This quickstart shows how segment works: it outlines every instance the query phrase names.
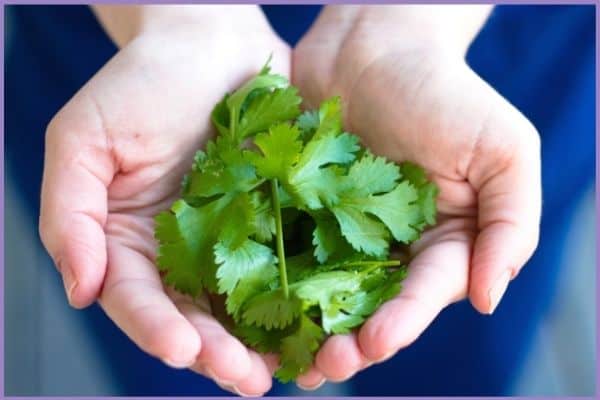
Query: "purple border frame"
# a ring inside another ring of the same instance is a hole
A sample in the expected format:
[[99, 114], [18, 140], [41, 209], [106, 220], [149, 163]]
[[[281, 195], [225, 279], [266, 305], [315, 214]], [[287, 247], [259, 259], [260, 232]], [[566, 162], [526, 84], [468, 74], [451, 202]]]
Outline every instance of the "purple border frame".
[[2, 179], [0, 186], [1, 198], [0, 202], [1, 208], [0, 214], [3, 226], [0, 235], [0, 255], [2, 259], [0, 262], [0, 290], [2, 294], [0, 297], [0, 313], [1, 317], [0, 324], [0, 355], [2, 359], [0, 361], [0, 396], [4, 397], [4, 376], [5, 378], [4, 369], [4, 297], [4, 273], [5, 269], [4, 260], [4, 200], [5, 202], [4, 189], [5, 184], [4, 175], [4, 89], [4, 48], [5, 44], [4, 15], [4, 4], [0, 9], [0, 28], [2, 31], [2, 54], [0, 55], [2, 62], [2, 78], [0, 84], [1, 93], [0, 94], [0, 105], [2, 109], [0, 112], [0, 125], [2, 126], [3, 138], [0, 145], [2, 162], [0, 166], [0, 175]]
[[460, 1], [444, 0], [414, 0], [410, 1], [396, 0], [293, 0], [286, 1], [282, 0], [263, 0], [259, 1], [237, 0], [218, 1], [192, 0], [145, 0], [97, 0], [89, 2], [85, 2], [74, 0], [59, 0], [55, 1], [41, 0], [1, 0], [0, 3], [4, 5], [32, 4], [30, 5], [53, 4], [59, 5], [64, 4], [80, 5], [85, 4], [300, 4], [304, 4], [308, 5], [313, 4], [492, 4], [496, 5], [501, 4], [533, 5], [537, 4], [541, 5], [560, 4], [564, 5], [599, 4], [598, 0], [505, 0], [500, 1], [488, 0], [464, 0]]
[[[600, 0], [577, 0], [573, 1], [563, 0], [504, 0], [500, 1], [486, 0], [464, 0], [460, 1], [442, 0], [435, 1], [427, 0], [400, 1], [396, 0], [376, 0], [372, 1], [364, 0], [292, 0], [288, 1], [276, 0], [261, 0], [259, 4], [399, 4], [403, 3], [416, 4], [514, 4], [522, 5], [537, 4], [545, 5], [556, 4], [591, 4], [596, 6], [596, 105], [600, 104], [600, 68]], [[0, 233], [0, 288], [2, 288], [0, 298], [0, 362], [0, 399], [35, 399], [38, 397], [4, 396], [4, 389], [4, 290], [4, 274], [5, 270], [4, 257], [4, 227]], [[52, 1], [36, 0], [0, 0], [0, 29], [2, 33], [2, 48], [1, 61], [4, 67], [5, 23], [4, 6], [8, 5], [29, 4], [33, 5], [50, 4], [60, 5], [65, 4], [85, 4], [81, 1], [65, 0]], [[225, 4], [256, 4], [257, 2], [245, 0], [213, 1], [167, 0], [158, 1], [122, 0], [95, 0], [87, 4], [117, 3], [130, 4], [182, 4], [186, 3]], [[598, 388], [600, 381], [600, 372], [598, 368], [598, 362], [600, 355], [598, 332], [600, 326], [598, 316], [600, 277], [598, 259], [596, 254], [596, 389], [595, 396], [587, 398], [597, 398], [600, 394]], [[0, 144], [1, 159], [0, 174], [2, 181], [0, 185], [0, 217], [4, 226], [4, 185], [4, 138]], [[0, 113], [0, 123], [4, 135], [4, 68], [1, 73], [2, 78], [0, 84], [0, 105], [3, 109]], [[596, 109], [596, 155], [600, 152], [600, 146], [598, 140], [600, 129], [600, 120]], [[599, 185], [600, 164], [596, 156], [596, 186]], [[150, 397], [126, 397], [118, 396], [109, 398], [124, 399], [145, 399]], [[600, 237], [596, 229], [596, 236], [596, 249], [600, 248]], [[600, 206], [600, 199], [596, 195], [596, 213]], [[85, 397], [89, 399], [104, 399], [110, 397]], [[64, 397], [43, 397], [47, 399], [61, 399]], [[600, 220], [596, 214], [596, 228], [598, 227]], [[494, 399], [509, 399], [512, 397], [494, 397]], [[566, 398], [581, 399], [587, 397], [562, 397]], [[342, 397], [321, 397], [325, 399], [334, 399]], [[221, 399], [230, 398], [234, 399], [238, 397], [217, 397]], [[275, 399], [282, 399], [286, 397], [271, 397]], [[378, 399], [383, 397], [369, 397], [373, 399]], [[472, 397], [483, 399], [488, 397]]]

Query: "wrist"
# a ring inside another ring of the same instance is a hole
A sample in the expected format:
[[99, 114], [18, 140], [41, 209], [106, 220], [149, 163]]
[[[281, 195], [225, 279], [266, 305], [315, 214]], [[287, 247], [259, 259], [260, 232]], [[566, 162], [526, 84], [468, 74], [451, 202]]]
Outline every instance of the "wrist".
[[92, 9], [107, 33], [120, 49], [136, 38], [143, 35], [152, 35], [164, 33], [185, 32], [196, 33], [200, 35], [211, 35], [224, 33], [243, 34], [272, 32], [263, 14], [257, 6], [186, 5], [182, 6], [158, 5], [130, 6], [118, 5], [93, 5]]
[[493, 6], [485, 5], [398, 5], [390, 6], [331, 7], [330, 13], [336, 15], [329, 17], [344, 20], [352, 20], [352, 27], [350, 31], [354, 38], [368, 46], [374, 46], [375, 51], [383, 51], [422, 50], [448, 54], [449, 56], [464, 57], [471, 43], [485, 22]]

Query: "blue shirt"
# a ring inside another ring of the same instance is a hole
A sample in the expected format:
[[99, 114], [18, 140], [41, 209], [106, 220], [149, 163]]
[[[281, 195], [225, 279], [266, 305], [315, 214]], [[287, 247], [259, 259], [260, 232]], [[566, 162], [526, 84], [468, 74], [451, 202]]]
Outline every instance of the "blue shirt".
[[[499, 6], [494, 12], [468, 53], [468, 61], [474, 70], [524, 113], [538, 129], [542, 138], [543, 210], [540, 245], [493, 317], [481, 316], [466, 302], [453, 305], [443, 312], [414, 344], [383, 364], [372, 367], [356, 376], [350, 383], [354, 395], [508, 395], [531, 344], [534, 332], [550, 303], [556, 284], [565, 223], [572, 213], [575, 201], [593, 182], [595, 159], [595, 39], [593, 6]], [[116, 51], [88, 9], [81, 6], [11, 6], [15, 19], [12, 46], [6, 50], [5, 83], [5, 134], [6, 160], [19, 183], [21, 197], [31, 210], [31, 224], [37, 224], [41, 176], [43, 167], [43, 133], [48, 122], [59, 109]], [[102, 347], [124, 395], [211, 395], [224, 393], [216, 386], [188, 371], [171, 370], [141, 351], [94, 305], [80, 314], [97, 342]], [[315, 6], [263, 6], [264, 10], [278, 32], [292, 44], [296, 42], [320, 10]], [[284, 393], [282, 386], [276, 386], [272, 394]]]

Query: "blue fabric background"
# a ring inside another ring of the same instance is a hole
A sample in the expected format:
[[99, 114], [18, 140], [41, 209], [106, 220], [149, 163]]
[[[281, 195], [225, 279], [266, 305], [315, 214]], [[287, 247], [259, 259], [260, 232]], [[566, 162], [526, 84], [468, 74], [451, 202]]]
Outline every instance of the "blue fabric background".
[[[480, 316], [465, 302], [448, 307], [415, 344], [384, 364], [372, 367], [351, 381], [353, 395], [508, 395], [530, 347], [536, 327], [549, 306], [556, 285], [558, 262], [565, 234], [564, 225], [572, 213], [575, 200], [593, 183], [595, 160], [595, 11], [593, 6], [499, 6], [495, 11], [469, 51], [468, 60], [473, 69], [530, 118], [541, 134], [542, 144], [544, 206], [540, 246], [493, 317]], [[20, 186], [20, 195], [31, 211], [30, 225], [37, 224], [41, 176], [43, 165], [43, 134], [47, 123], [58, 110], [116, 51], [87, 8], [79, 6], [17, 6], [11, 8], [16, 18], [13, 44], [6, 55], [5, 76], [5, 138], [6, 158]], [[138, 350], [104, 315], [96, 305], [80, 313], [101, 348], [124, 395], [215, 395], [224, 393], [210, 382], [190, 372], [172, 370]], [[293, 45], [319, 12], [319, 6], [263, 6], [277, 31]], [[277, 386], [271, 394], [285, 394], [285, 387]]]

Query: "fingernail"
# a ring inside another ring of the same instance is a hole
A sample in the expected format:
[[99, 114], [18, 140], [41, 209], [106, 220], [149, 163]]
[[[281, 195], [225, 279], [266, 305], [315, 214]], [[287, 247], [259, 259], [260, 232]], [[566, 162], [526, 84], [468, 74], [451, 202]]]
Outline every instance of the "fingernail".
[[173, 368], [179, 369], [191, 367], [194, 364], [195, 360], [189, 360], [185, 361], [179, 360], [174, 360], [167, 358], [163, 358], [162, 361], [167, 365]]
[[382, 357], [374, 361], [374, 363], [378, 363], [376, 364], [382, 363], [388, 360], [394, 356], [396, 351], [392, 350]]
[[258, 395], [252, 395], [244, 393], [237, 388], [237, 386], [233, 385], [232, 387], [236, 394], [237, 394], [242, 397], [261, 397]]
[[72, 296], [75, 289], [77, 285], [77, 281], [76, 281], [72, 271], [68, 266], [62, 265], [61, 269], [65, 291], [68, 299], [69, 303], [72, 303]]
[[497, 279], [489, 291], [489, 295], [490, 309], [489, 314], [493, 314], [506, 290], [512, 274], [510, 270], [505, 270]]
[[310, 386], [304, 386], [299, 383], [296, 383], [297, 386], [301, 389], [307, 391], [312, 391], [316, 390], [322, 386], [326, 381], [326, 378], [322, 378], [316, 385]]
[[208, 376], [220, 385], [225, 386], [231, 387], [235, 388], [235, 387], [231, 381], [224, 380], [218, 377], [210, 367], [205, 367], [206, 372]]

